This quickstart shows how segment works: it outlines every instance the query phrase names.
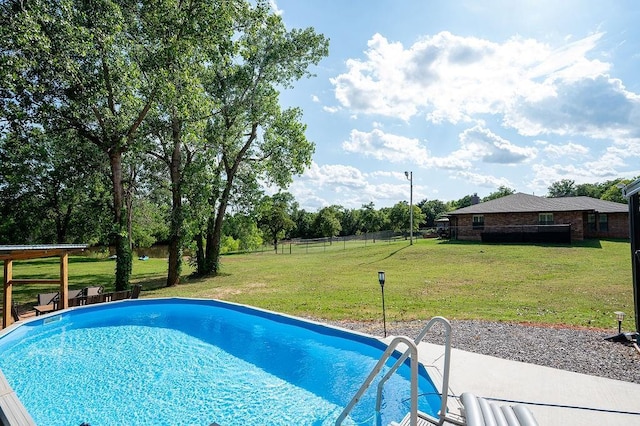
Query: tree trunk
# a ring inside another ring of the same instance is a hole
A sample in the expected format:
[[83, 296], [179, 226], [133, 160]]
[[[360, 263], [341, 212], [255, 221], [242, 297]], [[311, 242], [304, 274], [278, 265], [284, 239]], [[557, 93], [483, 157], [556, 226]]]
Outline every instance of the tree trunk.
[[117, 261], [116, 262], [116, 280], [115, 285], [116, 291], [126, 290], [129, 286], [129, 280], [131, 272], [131, 251], [128, 245], [127, 240], [126, 221], [123, 221], [123, 193], [122, 170], [122, 150], [115, 148], [109, 152], [110, 165], [111, 169], [111, 177], [113, 185], [114, 209], [114, 232]]
[[[224, 195], [222, 200], [221, 200], [215, 220], [215, 224], [212, 242], [211, 250], [211, 254], [207, 256], [209, 260], [209, 263], [212, 267], [211, 273], [216, 274], [219, 272], [219, 262], [221, 246], [222, 227], [227, 203], [227, 199]], [[207, 245], [207, 254], [209, 254], [209, 248]]]
[[207, 240], [205, 260], [205, 274], [217, 274], [219, 270], [219, 264], [221, 237], [223, 221], [232, 185], [232, 181], [228, 180], [220, 200], [215, 216], [210, 218], [207, 229]]
[[171, 190], [172, 192], [172, 205], [170, 229], [169, 244], [169, 254], [167, 283], [167, 287], [179, 285], [182, 262], [182, 239], [183, 217], [182, 206], [181, 177], [181, 138], [182, 122], [174, 118], [172, 121], [172, 131], [173, 151], [170, 164]]
[[204, 266], [205, 256], [203, 240], [204, 236], [200, 233], [198, 233], [195, 238], [197, 250], [196, 253], [196, 265], [197, 269], [196, 274], [200, 276], [204, 275]]
[[124, 201], [127, 211], [127, 215], [126, 219], [127, 223], [127, 229], [128, 241], [130, 250], [133, 250], [132, 229], [133, 213], [133, 209], [134, 187], [136, 179], [135, 166], [131, 165], [130, 173], [128, 180], [128, 185], [126, 191], [124, 190], [124, 186], [123, 184]]

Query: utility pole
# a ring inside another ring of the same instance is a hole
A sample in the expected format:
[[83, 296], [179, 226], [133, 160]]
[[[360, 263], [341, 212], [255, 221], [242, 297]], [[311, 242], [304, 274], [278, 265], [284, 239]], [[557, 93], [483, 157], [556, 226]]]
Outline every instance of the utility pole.
[[404, 171], [405, 175], [410, 182], [410, 245], [413, 245], [413, 210], [412, 195], [413, 191], [412, 176], [412, 171]]

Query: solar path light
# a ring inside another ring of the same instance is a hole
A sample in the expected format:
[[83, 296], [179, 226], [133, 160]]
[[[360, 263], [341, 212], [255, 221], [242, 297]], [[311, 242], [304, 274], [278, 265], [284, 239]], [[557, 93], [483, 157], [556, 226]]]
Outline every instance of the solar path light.
[[385, 276], [385, 272], [383, 271], [379, 271], [378, 274], [378, 280], [381, 287], [382, 299], [383, 321], [384, 338], [385, 336], [386, 338], [386, 320], [385, 305], [384, 292]]
[[613, 313], [616, 315], [616, 319], [618, 322], [618, 333], [621, 333], [621, 325], [625, 315], [625, 313], [621, 311], [617, 311]]

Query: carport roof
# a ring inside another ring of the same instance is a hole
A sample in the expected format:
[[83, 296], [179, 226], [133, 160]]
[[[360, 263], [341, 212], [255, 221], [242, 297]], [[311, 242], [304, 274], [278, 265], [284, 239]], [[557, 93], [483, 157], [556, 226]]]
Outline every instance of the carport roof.
[[67, 253], [85, 250], [88, 246], [85, 244], [60, 244], [56, 245], [0, 245], [0, 260], [19, 260], [40, 258], [58, 256]]

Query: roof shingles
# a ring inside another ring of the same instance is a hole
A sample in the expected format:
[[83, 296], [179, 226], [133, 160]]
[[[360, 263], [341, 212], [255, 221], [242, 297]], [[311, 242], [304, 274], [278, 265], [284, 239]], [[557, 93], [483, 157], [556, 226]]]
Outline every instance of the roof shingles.
[[571, 211], [593, 211], [601, 213], [623, 213], [628, 212], [628, 206], [625, 204], [602, 200], [584, 196], [574, 197], [552, 198], [540, 197], [522, 193], [517, 193], [507, 196], [459, 209], [448, 213], [448, 215], [477, 214], [506, 213], [556, 212]]

